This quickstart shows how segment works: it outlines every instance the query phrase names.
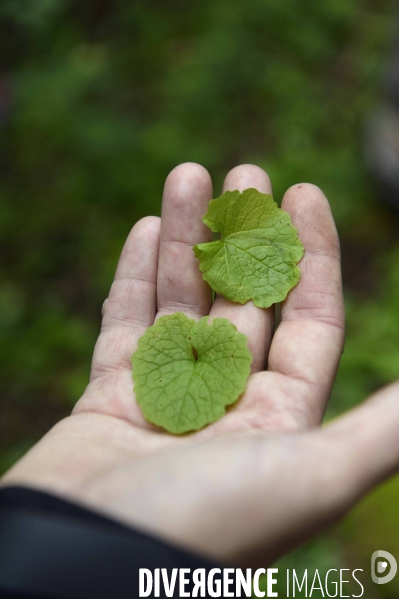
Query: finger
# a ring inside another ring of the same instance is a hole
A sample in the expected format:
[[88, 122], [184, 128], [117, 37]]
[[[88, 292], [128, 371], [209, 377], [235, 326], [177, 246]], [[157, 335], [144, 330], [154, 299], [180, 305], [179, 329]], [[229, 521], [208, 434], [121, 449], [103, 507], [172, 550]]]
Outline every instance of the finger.
[[92, 364], [91, 380], [103, 375], [108, 372], [125, 367], [131, 368], [130, 358], [136, 346], [137, 340], [144, 332], [147, 327], [153, 324], [156, 310], [156, 284], [160, 228], [160, 219], [156, 217], [146, 217], [135, 224], [128, 237], [122, 252], [108, 299], [103, 305], [103, 316], [101, 332], [95, 347]]
[[[215, 301], [210, 313], [212, 317], [221, 317], [229, 319], [236, 326], [239, 331], [247, 336], [249, 347], [253, 357], [252, 370], [254, 372], [264, 369], [271, 340], [274, 324], [274, 308], [262, 309], [255, 306], [251, 301], [243, 305], [232, 302], [222, 296], [218, 296]], [[247, 164], [239, 166], [231, 170], [226, 177], [222, 192], [236, 190], [242, 191], [248, 188], [254, 188], [263, 193], [272, 194], [272, 188], [270, 180], [265, 171], [259, 167]]]
[[283, 198], [282, 208], [290, 213], [293, 223], [305, 248], [305, 254], [299, 265], [301, 273], [300, 282], [288, 295], [281, 307], [281, 322], [274, 336], [269, 356], [269, 370], [279, 373], [298, 384], [290, 385], [295, 396], [292, 409], [304, 415], [308, 426], [319, 423], [322, 419], [336, 373], [343, 347], [344, 337], [344, 312], [341, 277], [339, 240], [327, 199], [318, 187], [308, 184], [300, 184], [289, 189]]
[[202, 166], [192, 163], [178, 165], [167, 177], [163, 194], [157, 294], [158, 316], [180, 311], [192, 318], [198, 318], [208, 314], [211, 302], [211, 290], [203, 278], [199, 268], [199, 263], [193, 252], [193, 245], [212, 240], [212, 231], [201, 221], [207, 210], [207, 205], [212, 196], [212, 183], [208, 172]]

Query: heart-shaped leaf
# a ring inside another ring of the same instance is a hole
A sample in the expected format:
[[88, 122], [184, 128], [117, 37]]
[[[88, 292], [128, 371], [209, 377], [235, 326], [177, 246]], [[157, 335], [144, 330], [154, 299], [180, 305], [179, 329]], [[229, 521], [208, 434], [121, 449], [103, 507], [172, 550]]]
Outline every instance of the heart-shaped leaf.
[[226, 406], [235, 402], [245, 389], [252, 358], [247, 346], [247, 338], [242, 334], [225, 318], [210, 319], [206, 316], [197, 322], [180, 313], [158, 318], [139, 340], [137, 349], [132, 356], [134, 388], [138, 404], [147, 420], [175, 434], [179, 434], [199, 429], [223, 416]]
[[234, 302], [245, 303], [252, 299], [256, 306], [266, 308], [275, 303], [283, 301], [289, 292], [300, 280], [300, 271], [297, 265], [305, 252], [289, 214], [278, 207], [270, 195], [261, 193], [255, 189], [246, 189], [241, 193], [237, 191], [228, 191], [218, 198], [211, 201], [203, 221], [212, 231], [221, 233], [220, 240], [197, 245], [193, 248], [196, 256], [200, 261], [200, 268], [204, 278], [214, 290]]

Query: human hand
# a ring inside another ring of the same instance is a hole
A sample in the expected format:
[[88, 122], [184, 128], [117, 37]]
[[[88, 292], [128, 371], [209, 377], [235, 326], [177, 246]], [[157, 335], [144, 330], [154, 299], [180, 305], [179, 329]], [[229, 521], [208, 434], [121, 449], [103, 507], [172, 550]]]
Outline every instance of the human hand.
[[[306, 184], [293, 186], [285, 194], [282, 207], [290, 213], [306, 252], [300, 264], [301, 279], [281, 306], [281, 321], [274, 333], [274, 309], [259, 309], [252, 304], [238, 305], [218, 296], [212, 306], [211, 291], [203, 279], [191, 246], [211, 239], [212, 234], [201, 221], [213, 193], [209, 174], [199, 165], [187, 163], [175, 168], [166, 180], [161, 219], [147, 216], [134, 226], [123, 249], [109, 297], [104, 306], [102, 328], [94, 353], [90, 383], [70, 416], [59, 423], [3, 477], [3, 484], [22, 484], [56, 493], [98, 510], [110, 516], [217, 559], [241, 562], [271, 561], [296, 544], [315, 534], [347, 511], [366, 492], [399, 466], [399, 384], [385, 388], [368, 402], [324, 428], [320, 427], [342, 351], [344, 335], [344, 313], [341, 284], [339, 242], [328, 203], [319, 188]], [[130, 358], [140, 336], [156, 317], [177, 311], [197, 319], [209, 313], [212, 317], [226, 317], [247, 335], [253, 357], [252, 374], [242, 398], [217, 422], [200, 431], [180, 437], [172, 436], [145, 421], [134, 398]], [[229, 172], [223, 190], [254, 188], [271, 194], [270, 180], [261, 168], [244, 164]]]

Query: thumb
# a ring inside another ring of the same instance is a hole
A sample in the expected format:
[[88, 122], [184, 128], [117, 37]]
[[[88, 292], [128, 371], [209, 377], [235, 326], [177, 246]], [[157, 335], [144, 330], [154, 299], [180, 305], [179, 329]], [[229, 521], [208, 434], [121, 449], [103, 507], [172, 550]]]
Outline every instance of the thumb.
[[[399, 381], [375, 394], [360, 406], [350, 411], [322, 429], [298, 436], [290, 459], [289, 480], [295, 481], [295, 493], [283, 494], [284, 500], [279, 502], [281, 513], [267, 523], [269, 557], [272, 561], [305, 540], [320, 532], [343, 516], [368, 492], [399, 469]], [[284, 481], [284, 476], [280, 473], [277, 485]]]
[[329, 489], [332, 494], [332, 499], [337, 502], [337, 508], [348, 509], [358, 500], [375, 486], [396, 472], [399, 468], [399, 381], [384, 388], [369, 398], [366, 402], [334, 421], [319, 432], [323, 442], [332, 475], [334, 484], [329, 485]]

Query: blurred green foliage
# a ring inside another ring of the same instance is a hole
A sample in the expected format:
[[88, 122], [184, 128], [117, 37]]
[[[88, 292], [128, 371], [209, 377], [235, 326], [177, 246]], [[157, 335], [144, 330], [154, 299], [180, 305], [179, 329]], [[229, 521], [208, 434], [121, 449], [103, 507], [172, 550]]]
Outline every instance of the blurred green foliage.
[[[378, 202], [378, 193], [367, 173], [362, 154], [362, 135], [369, 112], [379, 100], [382, 72], [394, 31], [395, 2], [391, 0], [212, 0], [128, 1], [26, 0], [2, 0], [0, 7], [0, 165], [1, 173], [0, 196], [0, 464], [3, 471], [60, 417], [66, 415], [85, 387], [103, 299], [107, 296], [117, 258], [130, 227], [141, 216], [159, 212], [163, 182], [169, 170], [182, 161], [198, 161], [211, 172], [218, 194], [225, 171], [241, 162], [253, 162], [269, 170], [278, 202], [289, 185], [305, 180], [318, 184], [329, 197], [341, 236], [348, 317], [348, 338], [329, 413], [329, 418], [362, 400], [369, 392], [398, 376], [399, 290], [399, 217]], [[285, 560], [313, 564], [328, 563], [327, 554], [368, 570], [371, 551], [383, 546], [398, 554], [399, 545], [384, 517], [398, 530], [399, 516], [390, 509], [399, 496], [396, 478], [365, 501], [337, 529]], [[369, 591], [369, 597], [391, 597], [393, 584]]]

